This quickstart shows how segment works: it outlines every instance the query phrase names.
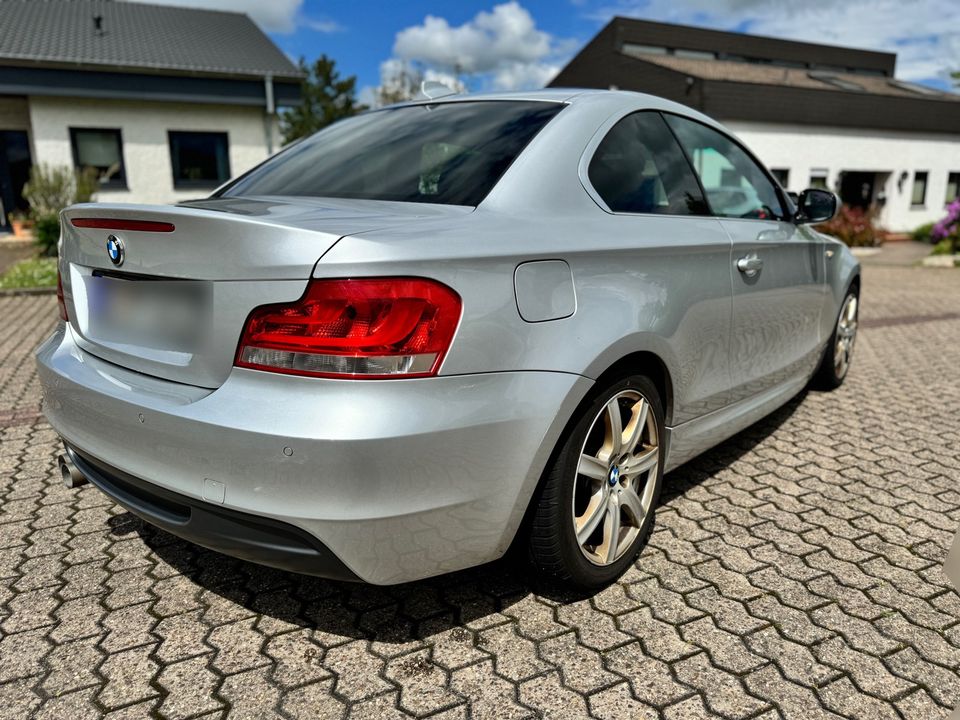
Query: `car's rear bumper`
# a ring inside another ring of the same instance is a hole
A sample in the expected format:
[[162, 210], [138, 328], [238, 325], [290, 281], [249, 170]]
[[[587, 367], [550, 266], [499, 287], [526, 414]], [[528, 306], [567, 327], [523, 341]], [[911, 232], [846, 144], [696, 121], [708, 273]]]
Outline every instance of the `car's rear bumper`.
[[352, 581], [360, 580], [334, 554], [313, 536], [294, 526], [270, 518], [236, 511], [166, 490], [157, 485], [132, 476], [82, 451], [67, 445], [66, 452], [70, 459], [89, 481], [119, 504], [149, 523], [196, 544], [246, 560], [296, 572], [318, 575], [332, 579]]
[[[117, 491], [118, 480], [159, 499], [172, 492], [175, 502], [200, 516], [260, 518], [294, 528], [307, 533], [319, 557], [325, 548], [355, 578], [374, 583], [396, 583], [492, 561], [509, 547], [533, 489], [568, 417], [592, 384], [586, 378], [565, 373], [527, 372], [376, 381], [345, 381], [302, 378], [235, 369], [221, 387], [213, 391], [167, 382], [114, 366], [77, 348], [69, 327], [62, 327], [36, 352], [47, 417], [69, 446], [80, 452], [80, 468], [99, 463], [90, 480], [153, 524], [165, 525]], [[211, 531], [211, 523], [194, 521], [164, 527], [202, 545], [253, 560], [318, 574], [345, 576], [320, 556], [312, 567], [293, 567], [281, 543], [269, 552], [222, 539], [224, 534], [244, 535], [240, 526]], [[253, 529], [243, 539], [255, 541]]]

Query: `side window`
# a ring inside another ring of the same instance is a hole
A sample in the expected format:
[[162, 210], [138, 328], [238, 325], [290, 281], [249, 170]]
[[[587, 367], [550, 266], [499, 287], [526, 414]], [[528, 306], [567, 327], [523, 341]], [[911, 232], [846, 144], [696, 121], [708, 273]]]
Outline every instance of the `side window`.
[[654, 213], [680, 215], [707, 215], [709, 211], [696, 180], [680, 148], [659, 113], [646, 111], [632, 114], [619, 121], [602, 140], [590, 162], [588, 173], [591, 184], [612, 211], [628, 213]]
[[767, 219], [783, 217], [784, 213], [774, 185], [765, 173], [742, 148], [726, 136], [698, 122], [668, 114], [667, 120], [689, 157], [699, 177], [710, 206], [715, 214], [721, 217]]

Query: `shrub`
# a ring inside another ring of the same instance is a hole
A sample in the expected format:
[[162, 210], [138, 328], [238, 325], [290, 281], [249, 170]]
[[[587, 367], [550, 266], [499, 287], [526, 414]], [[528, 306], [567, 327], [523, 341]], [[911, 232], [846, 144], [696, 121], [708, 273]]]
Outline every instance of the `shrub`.
[[[941, 248], [942, 254], [955, 254], [960, 252], [960, 197], [948, 206], [946, 217], [935, 224], [931, 232], [932, 239], [937, 243], [937, 248]], [[946, 251], [942, 252], [945, 247]]]
[[875, 225], [873, 213], [866, 212], [861, 209], [843, 205], [835, 218], [816, 227], [818, 231], [835, 237], [851, 247], [872, 247], [881, 245], [886, 235], [885, 231]]
[[50, 215], [44, 215], [36, 217], [34, 231], [35, 239], [35, 243], [40, 249], [42, 256], [52, 257], [57, 255], [57, 248], [60, 232], [60, 224], [59, 215], [54, 214]]
[[59, 214], [61, 210], [78, 202], [88, 202], [93, 200], [98, 183], [95, 169], [87, 168], [82, 171], [74, 171], [68, 167], [41, 164], [32, 166], [29, 179], [23, 189], [23, 196], [30, 204], [30, 213], [36, 224], [35, 231], [36, 239], [42, 253], [49, 256], [55, 255], [59, 234]]
[[920, 226], [910, 233], [911, 237], [914, 241], [930, 244], [934, 243], [932, 236], [932, 232], [935, 224], [931, 222]]

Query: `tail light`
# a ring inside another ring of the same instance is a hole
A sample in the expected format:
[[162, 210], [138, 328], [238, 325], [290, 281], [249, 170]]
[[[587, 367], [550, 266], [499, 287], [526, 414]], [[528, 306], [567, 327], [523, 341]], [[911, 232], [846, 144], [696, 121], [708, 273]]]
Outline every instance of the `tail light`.
[[435, 281], [419, 278], [378, 278], [374, 279], [311, 280], [303, 298], [291, 304], [270, 305], [257, 308], [248, 316], [235, 361], [236, 366], [297, 375], [364, 379], [429, 376], [436, 374], [451, 343], [461, 316], [461, 299], [452, 289]]
[[56, 292], [60, 318], [66, 322], [69, 320], [65, 303], [62, 281], [60, 271], [58, 266], [57, 277], [57, 292]]

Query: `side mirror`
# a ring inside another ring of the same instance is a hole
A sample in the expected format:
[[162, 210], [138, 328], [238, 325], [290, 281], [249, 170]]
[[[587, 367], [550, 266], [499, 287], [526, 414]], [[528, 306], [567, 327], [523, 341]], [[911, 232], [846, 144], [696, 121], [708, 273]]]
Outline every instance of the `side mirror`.
[[800, 194], [797, 204], [798, 209], [793, 220], [799, 224], [814, 224], [826, 222], [834, 218], [839, 208], [839, 202], [836, 195], [830, 191], [819, 189], [807, 189]]

